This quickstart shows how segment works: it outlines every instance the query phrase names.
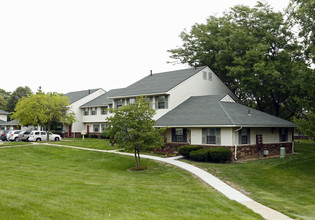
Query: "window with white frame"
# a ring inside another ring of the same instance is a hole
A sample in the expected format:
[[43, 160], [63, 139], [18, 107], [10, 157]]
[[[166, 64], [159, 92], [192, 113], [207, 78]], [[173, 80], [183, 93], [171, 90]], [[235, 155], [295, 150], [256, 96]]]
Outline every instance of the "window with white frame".
[[89, 108], [84, 108], [84, 115], [89, 115]]
[[120, 100], [115, 100], [116, 108], [119, 109], [124, 106], [124, 100], [122, 99], [118, 99]]
[[106, 124], [101, 124], [101, 130], [102, 132], [106, 129], [105, 128], [109, 127], [108, 126], [107, 122]]
[[239, 130], [239, 144], [250, 144], [250, 128], [241, 128], [243, 129]]
[[129, 104], [135, 104], [135, 98], [130, 98], [128, 101]]
[[92, 107], [91, 110], [91, 115], [96, 115], [97, 113], [97, 108], [96, 107]]
[[150, 97], [146, 97], [145, 99], [148, 104], [149, 102], [149, 107], [152, 108], [154, 108], [153, 105], [154, 107], [153, 98], [151, 95]]
[[100, 125], [98, 124], [94, 124], [93, 127], [93, 131], [96, 132], [100, 132], [100, 131], [99, 128], [100, 130]]
[[157, 96], [156, 99], [156, 109], [167, 109], [168, 107], [168, 97], [165, 95], [161, 95], [163, 96]]
[[105, 107], [101, 107], [101, 114], [103, 115], [107, 115], [108, 111], [108, 107], [106, 105]]
[[219, 128], [203, 128], [202, 131], [202, 144], [217, 144], [215, 145], [221, 144], [221, 129]]
[[113, 104], [109, 104], [108, 107], [109, 109], [109, 113], [112, 113], [112, 110], [110, 109], [113, 109]]

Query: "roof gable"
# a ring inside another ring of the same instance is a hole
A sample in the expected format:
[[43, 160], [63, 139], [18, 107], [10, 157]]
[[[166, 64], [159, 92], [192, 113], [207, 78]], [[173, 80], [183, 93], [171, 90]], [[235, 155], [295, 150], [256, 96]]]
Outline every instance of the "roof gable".
[[90, 107], [101, 106], [105, 106], [112, 103], [114, 101], [108, 97], [110, 97], [119, 95], [124, 89], [113, 89], [94, 99], [89, 102], [88, 102], [83, 105], [79, 107], [81, 108]]
[[67, 96], [71, 104], [91, 94], [101, 89], [88, 89], [90, 90], [85, 90], [73, 92], [71, 92], [63, 95], [66, 96]]
[[199, 67], [179, 70], [160, 73], [150, 75], [142, 79], [127, 87], [120, 93], [119, 97], [132, 96], [136, 96], [154, 94], [161, 94], [165, 93], [197, 73], [207, 67], [205, 66]]
[[0, 115], [9, 115], [11, 113], [1, 110], [0, 111]]

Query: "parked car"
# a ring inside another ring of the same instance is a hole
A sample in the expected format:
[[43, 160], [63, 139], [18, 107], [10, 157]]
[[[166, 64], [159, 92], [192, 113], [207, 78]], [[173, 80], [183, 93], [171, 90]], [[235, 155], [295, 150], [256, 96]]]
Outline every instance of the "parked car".
[[[28, 139], [30, 141], [46, 141], [47, 139], [47, 132], [45, 131], [31, 131], [31, 132]], [[61, 140], [61, 136], [57, 134], [54, 134], [50, 132], [49, 135], [49, 140], [52, 141], [59, 141]]]
[[18, 135], [23, 131], [20, 130], [11, 130], [7, 135], [7, 139], [10, 141], [18, 141], [19, 139]]
[[23, 131], [19, 134], [18, 139], [19, 137], [19, 141], [28, 141], [29, 136], [31, 132], [31, 130], [25, 130], [27, 131]]
[[1, 132], [0, 140], [5, 141], [7, 141], [7, 136], [6, 136], [9, 131], [10, 130], [5, 130]]

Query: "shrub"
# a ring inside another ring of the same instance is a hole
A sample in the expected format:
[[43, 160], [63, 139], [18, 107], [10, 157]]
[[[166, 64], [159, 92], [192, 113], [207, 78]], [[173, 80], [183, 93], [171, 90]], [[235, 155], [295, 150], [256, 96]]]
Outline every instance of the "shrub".
[[100, 137], [103, 139], [108, 139], [109, 138], [107, 134], [107, 131], [105, 130], [101, 133]]
[[92, 134], [88, 136], [90, 137], [88, 138], [99, 138], [98, 135], [94, 134]]
[[198, 150], [204, 147], [200, 146], [190, 145], [185, 145], [180, 147], [179, 148], [179, 154], [187, 158], [191, 157], [190, 156], [190, 154], [193, 150], [194, 151]]
[[232, 153], [230, 150], [230, 149], [223, 147], [214, 147], [209, 149], [210, 157], [210, 161], [213, 162], [223, 163], [229, 161], [231, 157]]
[[210, 155], [209, 153], [210, 149], [208, 148], [203, 148], [193, 151], [191, 151], [189, 156], [192, 160], [197, 161], [204, 162], [208, 162], [210, 159]]
[[177, 156], [178, 154], [178, 147], [175, 145], [168, 145], [164, 146], [158, 149], [153, 149], [153, 151], [152, 152], [157, 154], [161, 154], [169, 157], [172, 156]]

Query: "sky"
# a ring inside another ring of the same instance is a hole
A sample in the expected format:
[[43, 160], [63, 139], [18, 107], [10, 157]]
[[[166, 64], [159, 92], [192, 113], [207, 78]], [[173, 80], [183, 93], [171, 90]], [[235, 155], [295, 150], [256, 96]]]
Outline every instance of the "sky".
[[[65, 93], [90, 89], [101, 88], [107, 91], [111, 89], [126, 87], [150, 74], [150, 70], [155, 73], [187, 68], [189, 65], [168, 63], [171, 59], [168, 50], [181, 46], [182, 42], [179, 36], [184, 29], [188, 30], [196, 23], [205, 23], [208, 16], [221, 16], [223, 12], [238, 4], [242, 4], [252, 7], [257, 3], [253, 0], [131, 0], [118, 0], [114, 1], [96, 0], [0, 0], [0, 89], [11, 92], [20, 86], [29, 86], [34, 93], [40, 87], [45, 92], [54, 92]], [[282, 11], [288, 4], [289, 0], [266, 0], [277, 11]]]

